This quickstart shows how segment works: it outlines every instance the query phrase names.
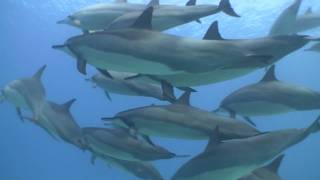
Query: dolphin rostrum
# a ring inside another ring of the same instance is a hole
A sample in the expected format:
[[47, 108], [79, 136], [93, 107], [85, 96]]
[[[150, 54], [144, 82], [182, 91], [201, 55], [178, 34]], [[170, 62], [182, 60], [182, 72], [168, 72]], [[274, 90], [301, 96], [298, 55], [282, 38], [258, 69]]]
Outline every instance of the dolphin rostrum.
[[46, 67], [46, 65], [40, 68], [31, 78], [23, 78], [16, 80], [13, 81], [6, 85], [1, 91], [2, 93], [1, 98], [3, 101], [7, 101], [11, 103], [16, 107], [18, 115], [21, 120], [23, 120], [23, 116], [21, 110], [22, 109], [30, 110], [33, 114], [37, 114], [40, 109], [46, 98], [46, 93], [42, 83], [41, 80], [42, 75]]
[[229, 1], [230, 0], [221, 0], [220, 5], [196, 5], [196, 0], [190, 0], [185, 6], [169, 5], [159, 5], [158, 1], [152, 1], [147, 6], [142, 4], [122, 3], [110, 3], [98, 4], [91, 6], [85, 8], [69, 16], [64, 20], [57, 22], [60, 24], [67, 24], [76, 27], [81, 28], [84, 32], [103, 30], [107, 28], [112, 28], [116, 29], [121, 28], [129, 24], [133, 24], [137, 18], [145, 8], [151, 6], [155, 6], [155, 12], [153, 16], [153, 26], [155, 30], [163, 30], [171, 28], [194, 21], [200, 22], [199, 19], [204, 17], [218, 13], [223, 12], [231, 16], [238, 17], [240, 16], [233, 10]]
[[83, 131], [88, 142], [89, 149], [94, 152], [100, 154], [112, 157], [118, 159], [130, 161], [152, 161], [162, 159], [170, 159], [178, 156], [174, 154], [165, 149], [152, 143], [150, 143], [142, 139], [140, 139], [136, 136], [131, 134], [128, 130], [117, 128], [110, 129], [102, 128], [84, 128]]
[[218, 126], [220, 127], [221, 137], [224, 139], [245, 138], [259, 134], [259, 131], [244, 122], [239, 121], [226, 117], [215, 115], [214, 113], [202, 110], [191, 106], [189, 101], [190, 95], [190, 91], [186, 91], [173, 105], [153, 105], [129, 110], [119, 113], [112, 118], [104, 118], [102, 119], [112, 123], [113, 125], [131, 129], [145, 135], [144, 137], [148, 140], [150, 136], [155, 136], [172, 138], [195, 139], [195, 140], [208, 139], [212, 133], [213, 130]]
[[221, 142], [219, 138], [219, 127], [215, 130], [204, 152], [192, 159], [181, 167], [171, 180], [206, 180], [210, 179], [219, 180], [236, 180], [248, 174], [254, 170], [262, 166], [289, 148], [305, 139], [311, 134], [320, 131], [319, 121], [320, 117], [319, 117], [308, 129], [292, 129], [282, 130], [266, 133], [248, 138]]
[[284, 82], [278, 80], [275, 74], [275, 66], [272, 66], [265, 75], [261, 81], [255, 84], [249, 85], [242, 88], [232, 93], [225, 98], [220, 105], [220, 109], [226, 110], [232, 114], [238, 114], [244, 116], [260, 116], [284, 113], [296, 111], [304, 111], [311, 110], [320, 109], [320, 93], [304, 87], [300, 86], [294, 85]]
[[70, 52], [77, 58], [77, 65], [79, 72], [86, 74], [86, 64], [90, 64], [100, 69], [124, 72], [158, 75], [184, 73], [204, 73], [219, 69], [226, 69], [240, 67], [263, 67], [267, 65], [272, 56], [267, 55], [261, 50], [263, 54], [257, 54], [254, 52], [246, 50], [236, 44], [228, 43], [228, 41], [200, 40], [176, 36], [150, 30], [151, 26], [153, 7], [148, 7], [136, 21], [132, 27], [118, 30], [109, 30], [76, 36], [66, 41], [64, 45], [56, 46], [52, 48], [64, 50], [68, 49], [68, 55]]
[[94, 75], [90, 80], [102, 89], [103, 89], [109, 100], [111, 100], [111, 96], [110, 96], [109, 92], [119, 94], [133, 96], [139, 96], [152, 97], [161, 100], [171, 101], [171, 102], [175, 100], [175, 98], [173, 92], [164, 92], [165, 88], [163, 88], [158, 84], [137, 79], [127, 79], [129, 80], [125, 79], [134, 75], [136, 74], [122, 72], [110, 71], [109, 70], [109, 74], [110, 74], [112, 78], [106, 76], [100, 73]]
[[83, 135], [82, 130], [74, 119], [70, 111], [72, 104], [77, 100], [73, 99], [61, 105], [53, 102], [47, 101], [43, 106], [39, 115], [33, 118], [29, 118], [35, 122], [39, 121], [42, 122], [46, 122], [47, 126], [47, 130], [49, 133], [54, 135], [54, 137], [58, 137], [67, 142], [74, 145], [79, 148], [84, 150], [87, 149], [87, 143]]
[[130, 173], [135, 176], [143, 180], [163, 180], [163, 179], [161, 175], [157, 169], [150, 163], [149, 162], [145, 162], [129, 161], [116, 159], [111, 157], [99, 154], [100, 155], [98, 155], [94, 153], [92, 154], [91, 163], [94, 164], [96, 159], [97, 158], [98, 158], [102, 160], [107, 164], [113, 166], [118, 167], [118, 168]]
[[282, 180], [278, 173], [279, 169], [280, 166], [284, 157], [284, 155], [281, 155], [267, 165], [261, 168], [259, 168], [251, 172], [250, 174], [240, 178], [239, 180]]

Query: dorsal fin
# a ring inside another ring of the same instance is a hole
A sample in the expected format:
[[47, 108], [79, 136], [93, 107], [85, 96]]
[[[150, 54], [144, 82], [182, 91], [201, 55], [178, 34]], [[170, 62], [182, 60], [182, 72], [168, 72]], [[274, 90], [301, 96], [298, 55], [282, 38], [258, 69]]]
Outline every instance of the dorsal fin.
[[196, 0], [189, 0], [186, 4], [186, 6], [195, 6], [196, 4]]
[[219, 126], [216, 126], [216, 127], [210, 137], [207, 145], [205, 151], [206, 152], [210, 151], [211, 149], [221, 143], [220, 133], [219, 130]]
[[205, 35], [203, 39], [206, 40], [225, 40], [221, 35], [219, 31], [218, 21], [216, 21], [212, 23]]
[[305, 13], [305, 15], [310, 14], [314, 13], [313, 12], [312, 7], [309, 7]]
[[41, 67], [33, 76], [33, 78], [40, 80], [42, 76], [45, 69], [46, 69], [47, 65], [45, 65]]
[[261, 82], [276, 81], [277, 81], [277, 79], [275, 73], [275, 65], [272, 65], [268, 70], [267, 72], [261, 81]]
[[72, 105], [76, 100], [77, 99], [72, 99], [66, 102], [67, 103], [62, 104], [62, 106], [64, 109], [69, 111]]
[[191, 91], [187, 91], [183, 93], [180, 97], [175, 103], [176, 104], [178, 104], [190, 106], [190, 101]]
[[152, 28], [152, 23], [153, 9], [154, 9], [152, 5], [151, 7], [149, 7], [145, 10], [143, 12], [138, 18], [135, 22], [132, 27], [134, 28], [143, 29], [147, 29], [151, 30]]
[[275, 173], [278, 173], [279, 168], [285, 155], [281, 155], [275, 159], [269, 164], [266, 166], [264, 167], [267, 169]]
[[127, 3], [127, 0], [115, 0], [115, 3]]
[[160, 4], [159, 0], [151, 0], [147, 5], [146, 7], [149, 8], [150, 7], [159, 6]]

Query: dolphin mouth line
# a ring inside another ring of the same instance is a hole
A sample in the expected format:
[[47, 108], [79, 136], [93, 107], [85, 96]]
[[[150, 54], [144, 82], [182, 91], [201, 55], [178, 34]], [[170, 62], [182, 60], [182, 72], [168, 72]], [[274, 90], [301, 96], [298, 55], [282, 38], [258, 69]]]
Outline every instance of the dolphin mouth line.
[[55, 49], [61, 49], [67, 47], [66, 45], [53, 45], [52, 48]]

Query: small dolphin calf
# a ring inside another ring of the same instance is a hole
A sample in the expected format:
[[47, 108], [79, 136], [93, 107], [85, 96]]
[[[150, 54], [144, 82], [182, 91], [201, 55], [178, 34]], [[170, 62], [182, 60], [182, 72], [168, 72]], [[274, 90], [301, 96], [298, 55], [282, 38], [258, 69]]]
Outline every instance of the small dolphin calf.
[[143, 140], [138, 139], [137, 137], [130, 134], [127, 130], [116, 128], [117, 129], [95, 128], [84, 128], [83, 131], [85, 135], [88, 142], [89, 149], [94, 152], [100, 154], [112, 157], [118, 159], [130, 161], [152, 161], [162, 159], [170, 159], [178, 156], [161, 147], [157, 146], [152, 143], [151, 144]]
[[2, 99], [2, 101], [7, 101], [11, 103], [16, 107], [18, 115], [21, 120], [23, 120], [23, 118], [21, 110], [22, 109], [30, 110], [33, 114], [37, 114], [41, 108], [42, 105], [45, 101], [46, 97], [46, 93], [42, 83], [41, 80], [42, 75], [46, 67], [47, 66], [43, 66], [30, 78], [24, 78], [13, 81], [8, 84], [1, 90], [2, 94], [0, 99]]
[[213, 5], [196, 5], [196, 0], [190, 0], [185, 6], [169, 5], [160, 5], [158, 1], [152, 0], [147, 6], [142, 4], [122, 3], [97, 4], [97, 5], [90, 6], [71, 15], [67, 19], [57, 22], [60, 24], [67, 24], [76, 27], [80, 28], [84, 31], [92, 31], [103, 30], [107, 28], [118, 29], [129, 24], [133, 24], [137, 18], [145, 8], [151, 6], [155, 6], [155, 11], [154, 15], [153, 26], [155, 30], [163, 30], [171, 28], [194, 21], [200, 22], [199, 19], [207, 16], [215, 14], [220, 12], [224, 12], [229, 15], [239, 17], [234, 11], [230, 4], [229, 0], [221, 0], [219, 6]]
[[151, 163], [145, 162], [129, 161], [116, 159], [108, 156], [103, 155], [99, 155], [93, 154], [92, 157], [91, 162], [94, 164], [97, 157], [104, 161], [105, 161], [106, 164], [113, 166], [118, 167], [118, 168], [130, 173], [135, 176], [143, 180], [164, 180], [159, 172]]
[[190, 95], [190, 91], [187, 91], [177, 102], [171, 105], [156, 106], [156, 105], [133, 109], [118, 113], [114, 118], [103, 118], [103, 120], [110, 121], [113, 125], [128, 128], [148, 136], [144, 136], [147, 140], [149, 139], [148, 135], [151, 136], [167, 137], [172, 138], [195, 139], [197, 140], [202, 139], [208, 139], [214, 130], [218, 126], [220, 127], [221, 137], [225, 139], [243, 138], [253, 136], [259, 134], [259, 131], [243, 122], [229, 118], [216, 115], [214, 113], [205, 111], [191, 106], [189, 101]]
[[214, 134], [210, 140], [205, 151], [188, 162], [179, 169], [172, 179], [175, 180], [236, 180], [248, 174], [254, 170], [260, 167], [280, 154], [284, 151], [307, 138], [310, 134], [318, 132], [320, 129], [319, 122], [320, 116], [308, 129], [292, 129], [275, 131], [243, 139], [221, 142], [219, 138], [219, 128], [216, 129]]
[[260, 82], [252, 85], [246, 86], [232, 93], [224, 99], [220, 105], [220, 108], [228, 111], [232, 114], [239, 114], [243, 116], [260, 116], [277, 114], [290, 112], [297, 111], [302, 111], [320, 109], [320, 93], [309, 89], [304, 87], [293, 85], [283, 82], [279, 81], [276, 77], [275, 72], [275, 66], [272, 66]]
[[262, 67], [266, 65], [268, 60], [273, 57], [262, 54], [256, 54], [252, 51], [248, 51], [238, 46], [227, 41], [199, 40], [176, 36], [150, 30], [152, 18], [153, 8], [151, 7], [144, 11], [142, 15], [137, 20], [132, 27], [118, 30], [108, 30], [101, 32], [92, 33], [74, 37], [69, 39], [64, 45], [53, 46], [53, 48], [67, 51], [68, 55], [71, 52], [77, 59], [77, 65], [79, 72], [86, 74], [86, 64], [88, 63], [99, 69], [135, 73], [158, 75], [164, 75], [182, 73], [203, 73], [219, 69], [224, 69], [247, 66], [252, 67], [258, 66]]
[[75, 102], [75, 98], [61, 105], [48, 101], [43, 105], [42, 109], [40, 114], [34, 118], [30, 118], [35, 122], [45, 122], [46, 126], [48, 132], [55, 137], [59, 137], [64, 140], [64, 141], [74, 145], [79, 148], [85, 150], [87, 147], [87, 143], [82, 133], [82, 130], [76, 122], [70, 112], [71, 105]]
[[278, 175], [278, 171], [284, 157], [284, 155], [281, 155], [278, 157], [269, 164], [261, 168], [255, 170], [250, 173], [250, 174], [240, 178], [239, 180], [282, 180], [282, 178]]
[[171, 101], [171, 102], [175, 100], [175, 98], [173, 94], [173, 92], [169, 94], [164, 92], [163, 91], [161, 86], [157, 84], [137, 79], [130, 79], [126, 80], [127, 77], [133, 76], [136, 74], [120, 72], [113, 71], [109, 71], [110, 76], [112, 77], [108, 77], [100, 73], [93, 76], [90, 80], [94, 83], [99, 87], [104, 90], [109, 100], [111, 100], [111, 96], [110, 96], [109, 92], [119, 94], [133, 96], [139, 96], [152, 97], [161, 100]]

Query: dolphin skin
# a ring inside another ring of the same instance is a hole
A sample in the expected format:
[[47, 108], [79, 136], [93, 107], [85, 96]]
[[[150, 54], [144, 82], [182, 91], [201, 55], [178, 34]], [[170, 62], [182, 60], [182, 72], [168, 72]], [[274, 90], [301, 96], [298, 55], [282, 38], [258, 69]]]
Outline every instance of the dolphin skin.
[[176, 157], [176, 155], [161, 147], [153, 144], [154, 143], [150, 144], [143, 140], [139, 139], [135, 136], [130, 134], [127, 130], [118, 128], [111, 129], [101, 128], [84, 128], [83, 131], [88, 142], [89, 149], [94, 152], [100, 154], [112, 157], [118, 159], [130, 161], [152, 161], [162, 159], [170, 159]]
[[282, 178], [278, 175], [278, 171], [284, 157], [284, 155], [281, 155], [267, 165], [261, 168], [259, 168], [251, 172], [250, 174], [240, 178], [239, 180], [282, 180]]
[[138, 16], [149, 6], [154, 6], [155, 10], [153, 24], [154, 29], [160, 31], [171, 28], [194, 21], [197, 21], [201, 18], [221, 12], [225, 12], [227, 14], [232, 16], [239, 17], [234, 11], [230, 4], [229, 0], [221, 0], [220, 5], [196, 5], [196, 0], [190, 0], [185, 6], [169, 5], [159, 5], [159, 2], [155, 1], [150, 3], [149, 5], [126, 3], [108, 3], [98, 4], [91, 6], [85, 8], [69, 16], [64, 20], [57, 22], [60, 24], [67, 24], [81, 29], [85, 31], [94, 31], [103, 30], [107, 28], [118, 29], [129, 24], [133, 24]]
[[87, 143], [82, 133], [82, 130], [74, 119], [70, 111], [70, 109], [72, 105], [75, 101], [75, 99], [72, 99], [72, 100], [60, 105], [56, 103], [48, 101], [44, 104], [39, 115], [32, 120], [35, 122], [39, 121], [42, 122], [46, 122], [47, 126], [46, 126], [49, 133], [55, 137], [59, 137], [60, 138], [66, 142], [76, 146], [77, 147], [84, 150], [87, 148]]
[[1, 90], [2, 94], [2, 98], [0, 98], [4, 101], [7, 101], [14, 105], [16, 108], [20, 119], [23, 120], [23, 116], [21, 110], [22, 109], [30, 110], [33, 114], [37, 114], [40, 109], [46, 98], [46, 93], [42, 83], [41, 80], [42, 75], [46, 67], [46, 65], [42, 67], [30, 78], [23, 78], [16, 80], [13, 81], [8, 84]]
[[220, 105], [220, 108], [229, 111], [229, 112], [239, 114], [243, 116], [262, 116], [269, 115], [278, 114], [296, 111], [304, 111], [311, 110], [320, 109], [320, 93], [301, 86], [293, 85], [277, 80], [275, 73], [275, 66], [272, 66], [268, 71], [261, 81], [255, 84], [243, 87], [227, 96]]
[[316, 13], [312, 11], [312, 8], [310, 8], [302, 15], [298, 15], [299, 10], [301, 6], [301, 4], [303, 0], [295, 0], [293, 4], [283, 11], [271, 28], [269, 35], [273, 36], [278, 35], [285, 35], [294, 34], [305, 31], [320, 27], [320, 13]]
[[320, 27], [320, 12], [314, 13], [311, 8], [309, 8], [304, 15], [298, 16], [297, 20], [296, 21], [294, 31], [293, 33], [303, 32], [304, 31], [310, 30], [315, 28]]
[[113, 125], [131, 129], [147, 136], [154, 136], [172, 138], [176, 138], [200, 140], [208, 139], [216, 127], [219, 126], [221, 131], [221, 137], [224, 139], [245, 138], [259, 134], [259, 131], [244, 122], [239, 121], [226, 117], [215, 115], [214, 113], [205, 111], [191, 106], [189, 102], [190, 92], [188, 91], [175, 103], [171, 105], [165, 105], [159, 106], [153, 105], [145, 107], [133, 109], [118, 113], [115, 117], [102, 119], [105, 120], [113, 124]]
[[270, 36], [283, 35], [294, 34], [293, 30], [296, 26], [296, 22], [299, 10], [301, 6], [301, 4], [303, 0], [295, 0], [293, 4], [288, 7], [288, 8], [284, 10], [276, 20], [271, 29], [269, 33]]
[[282, 130], [266, 133], [252, 137], [247, 138], [222, 142], [217, 138], [219, 133], [219, 128], [216, 129], [211, 138], [205, 151], [192, 159], [181, 167], [177, 172], [172, 179], [175, 180], [206, 180], [210, 179], [225, 180], [236, 180], [248, 174], [254, 170], [261, 167], [266, 163], [276, 157], [284, 151], [307, 138], [311, 134], [320, 131], [319, 121], [319, 117], [308, 129], [294, 129]]
[[52, 48], [64, 50], [68, 49], [68, 53], [72, 52], [77, 59], [77, 65], [78, 69], [81, 73], [86, 74], [86, 63], [91, 64], [97, 68], [105, 70], [156, 75], [184, 73], [184, 72], [193, 73], [203, 73], [219, 69], [224, 69], [247, 66], [257, 66], [264, 67], [272, 57], [264, 54], [256, 54], [250, 51], [245, 50], [236, 44], [226, 43], [229, 41], [200, 40], [176, 36], [150, 30], [151, 26], [153, 8], [151, 7], [144, 11], [142, 15], [137, 20], [132, 28], [116, 30], [108, 30], [101, 32], [97, 32], [74, 37], [67, 40], [64, 45], [54, 46]]
[[[252, 52], [255, 54], [263, 54], [265, 52], [273, 57], [267, 61], [263, 67], [267, 67], [276, 62], [280, 60], [284, 57], [293, 52], [301, 48], [311, 41], [316, 41], [318, 40], [307, 36], [291, 35], [268, 37], [253, 39], [236, 39], [232, 40], [228, 39], [224, 39], [221, 35], [219, 31], [218, 23], [216, 20], [210, 27], [203, 39], [214, 41], [222, 41], [225, 43], [229, 43], [233, 46], [237, 46], [246, 49], [245, 51]], [[164, 75], [159, 75], [153, 76], [157, 79], [161, 79], [166, 81], [176, 87], [191, 87], [211, 84], [228, 80], [242, 76], [250, 73], [262, 67], [260, 66], [254, 66], [249, 62], [243, 62], [243, 66], [221, 69], [213, 70], [209, 72], [201, 73], [184, 73]], [[139, 75], [131, 77], [133, 78], [140, 78], [146, 80], [147, 75]]]
[[109, 71], [110, 76], [112, 77], [108, 77], [100, 73], [99, 74], [95, 74], [90, 80], [103, 90], [106, 94], [109, 100], [111, 100], [111, 96], [110, 96], [109, 92], [117, 94], [133, 96], [138, 96], [151, 97], [155, 98], [159, 100], [165, 100], [172, 101], [176, 98], [171, 97], [175, 95], [166, 96], [166, 93], [163, 93], [162, 87], [158, 84], [136, 79], [131, 79], [125, 80], [129, 77], [137, 74], [127, 73], [123, 72]]
[[102, 155], [101, 154], [99, 155], [93, 154], [92, 157], [91, 161], [94, 165], [95, 161], [95, 159], [98, 158], [104, 161], [106, 164], [117, 167], [143, 180], [164, 180], [159, 172], [151, 163], [145, 162], [129, 161], [116, 159], [108, 156]]
[[311, 51], [318, 52], [319, 54], [320, 50], [320, 43], [318, 43], [314, 45], [310, 48], [305, 51]]

